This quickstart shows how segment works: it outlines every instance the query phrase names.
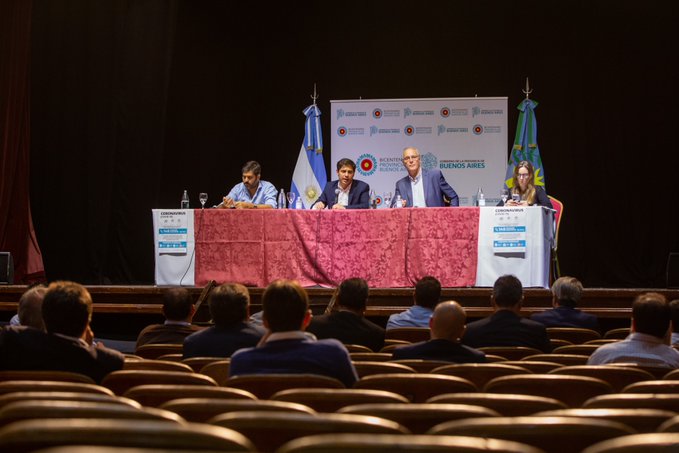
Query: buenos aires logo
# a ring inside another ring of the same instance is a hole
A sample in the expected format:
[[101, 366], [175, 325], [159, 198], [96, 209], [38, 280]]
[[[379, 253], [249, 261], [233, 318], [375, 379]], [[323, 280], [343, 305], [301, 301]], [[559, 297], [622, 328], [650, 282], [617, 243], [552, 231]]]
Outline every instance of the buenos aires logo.
[[381, 109], [377, 108], [373, 110], [372, 114], [375, 119], [380, 119], [383, 115], [383, 113]]
[[364, 176], [369, 176], [375, 173], [377, 166], [377, 162], [374, 156], [368, 153], [364, 153], [358, 157], [357, 162], [358, 166], [357, 167], [359, 173]]
[[339, 126], [341, 127], [338, 127], [337, 132], [338, 136], [343, 137], [347, 135], [347, 128], [343, 126]]
[[472, 130], [475, 135], [481, 135], [483, 132], [483, 126], [479, 124], [475, 124], [477, 125], [474, 125]]
[[404, 132], [406, 136], [412, 136], [414, 132], [414, 127], [411, 125], [406, 125], [404, 129]]
[[441, 117], [442, 117], [446, 118], [450, 116], [450, 109], [447, 107], [443, 107], [442, 109], [441, 107], [440, 113]]

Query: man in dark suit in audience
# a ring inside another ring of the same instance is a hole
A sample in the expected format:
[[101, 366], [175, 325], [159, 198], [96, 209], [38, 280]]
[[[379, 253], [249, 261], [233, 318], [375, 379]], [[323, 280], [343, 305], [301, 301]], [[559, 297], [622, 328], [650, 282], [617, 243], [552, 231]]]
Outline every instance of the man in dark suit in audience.
[[196, 357], [229, 357], [239, 349], [256, 346], [266, 331], [262, 328], [255, 326], [247, 322], [249, 311], [250, 298], [248, 290], [245, 286], [238, 284], [223, 284], [213, 290], [208, 299], [210, 314], [215, 325], [190, 335], [184, 339], [183, 358]]
[[596, 316], [580, 311], [576, 307], [581, 298], [583, 287], [579, 280], [573, 277], [563, 276], [556, 280], [553, 284], [551, 290], [553, 295], [552, 304], [554, 308], [532, 315], [531, 319], [545, 325], [547, 327], [567, 327], [586, 328], [594, 330], [599, 330], [598, 320]]
[[331, 312], [317, 317], [313, 317], [306, 331], [314, 334], [318, 339], [334, 338], [345, 344], [355, 344], [365, 346], [377, 352], [384, 346], [385, 330], [364, 317], [369, 291], [367, 282], [360, 278], [351, 278], [342, 282], [338, 288], [334, 305]]
[[482, 352], [461, 344], [466, 328], [466, 314], [463, 308], [455, 301], [447, 301], [437, 305], [430, 320], [431, 337], [429, 341], [398, 347], [392, 353], [394, 360], [409, 359], [416, 359], [446, 361], [457, 363], [482, 363], [486, 361], [485, 354]]
[[466, 333], [462, 340], [464, 344], [474, 348], [493, 346], [519, 346], [536, 348], [546, 353], [551, 352], [552, 348], [544, 325], [521, 317], [520, 312], [523, 299], [522, 283], [514, 275], [503, 275], [496, 280], [491, 297], [491, 303], [495, 311], [491, 316], [468, 324]]
[[137, 340], [136, 349], [145, 344], [182, 344], [185, 338], [190, 335], [202, 329], [201, 327], [190, 324], [195, 313], [195, 306], [190, 294], [186, 288], [173, 288], [166, 291], [163, 296], [163, 306], [162, 311], [166, 319], [164, 324], [157, 324], [148, 326], [141, 331]]
[[239, 350], [232, 356], [229, 370], [230, 376], [260, 374], [296, 374], [301, 373], [322, 375], [338, 379], [347, 387], [352, 387], [358, 378], [346, 348], [338, 340], [332, 339], [317, 340], [303, 331], [309, 324], [311, 316], [307, 292], [296, 282], [287, 280], [276, 280], [267, 287], [262, 298], [264, 325], [269, 331], [257, 347]]
[[34, 328], [22, 326], [11, 326], [0, 330], [0, 370], [45, 370], [74, 372], [86, 375], [99, 382], [111, 371], [119, 370], [123, 367], [124, 357], [120, 352], [109, 349], [100, 344], [93, 345], [94, 336], [89, 326], [92, 312], [92, 300], [88, 291], [82, 286], [76, 283], [64, 281], [58, 281], [50, 284], [45, 294], [42, 305], [42, 314], [46, 332]]

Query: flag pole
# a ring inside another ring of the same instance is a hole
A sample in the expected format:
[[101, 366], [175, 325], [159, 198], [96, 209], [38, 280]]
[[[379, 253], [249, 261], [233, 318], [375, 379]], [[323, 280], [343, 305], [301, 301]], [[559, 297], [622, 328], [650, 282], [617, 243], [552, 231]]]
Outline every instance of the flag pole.
[[532, 92], [533, 90], [530, 89], [529, 84], [529, 80], [527, 76], [526, 81], [526, 86], [525, 90], [522, 90], [523, 92], [526, 96], [526, 100], [530, 100], [529, 96]]
[[316, 87], [316, 83], [314, 83], [314, 91], [313, 95], [310, 96], [313, 101], [313, 105], [316, 106], [316, 102], [318, 98]]

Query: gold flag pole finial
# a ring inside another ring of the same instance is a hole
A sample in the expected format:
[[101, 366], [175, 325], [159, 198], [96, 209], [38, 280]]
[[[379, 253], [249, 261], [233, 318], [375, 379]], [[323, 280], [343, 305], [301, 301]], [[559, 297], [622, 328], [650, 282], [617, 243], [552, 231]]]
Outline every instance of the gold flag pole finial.
[[526, 81], [526, 86], [525, 90], [522, 90], [523, 92], [526, 96], [526, 100], [530, 99], [529, 95], [531, 94], [533, 90], [531, 90], [529, 84], [529, 80], [527, 76]]
[[314, 83], [314, 91], [313, 95], [310, 96], [313, 101], [313, 105], [315, 106], [318, 98], [316, 87], [316, 83]]

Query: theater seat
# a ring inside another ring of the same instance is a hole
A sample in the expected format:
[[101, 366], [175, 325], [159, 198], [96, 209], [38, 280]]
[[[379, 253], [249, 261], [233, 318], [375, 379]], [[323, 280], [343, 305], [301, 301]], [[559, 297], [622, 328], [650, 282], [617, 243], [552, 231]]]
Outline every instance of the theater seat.
[[357, 404], [380, 403], [406, 403], [410, 402], [404, 396], [391, 392], [379, 390], [359, 389], [289, 389], [280, 391], [273, 395], [271, 399], [275, 401], [282, 401], [293, 402], [303, 404], [313, 409], [318, 412], [335, 412], [343, 407]]
[[293, 388], [335, 388], [340, 389], [345, 387], [339, 380], [326, 376], [307, 374], [261, 374], [259, 375], [246, 375], [231, 377], [226, 381], [225, 386], [229, 387], [242, 389], [251, 392], [261, 399], [267, 399], [277, 392], [283, 390]]
[[228, 399], [232, 400], [241, 399], [256, 399], [255, 395], [244, 390], [232, 388], [197, 385], [166, 385], [143, 385], [132, 387], [124, 393], [124, 396], [138, 402], [143, 406], [158, 407], [164, 403], [171, 400], [183, 398], [209, 398], [213, 400], [222, 399]]
[[383, 374], [363, 377], [355, 384], [354, 388], [384, 390], [396, 393], [405, 397], [412, 402], [417, 403], [422, 403], [432, 397], [440, 394], [462, 392], [473, 392], [478, 391], [477, 387], [471, 382], [465, 379], [452, 376], [447, 376], [435, 374]]

